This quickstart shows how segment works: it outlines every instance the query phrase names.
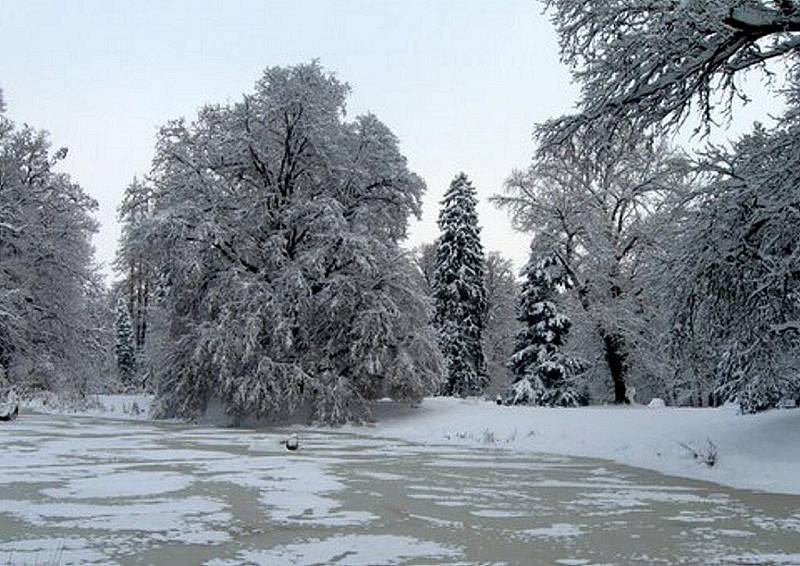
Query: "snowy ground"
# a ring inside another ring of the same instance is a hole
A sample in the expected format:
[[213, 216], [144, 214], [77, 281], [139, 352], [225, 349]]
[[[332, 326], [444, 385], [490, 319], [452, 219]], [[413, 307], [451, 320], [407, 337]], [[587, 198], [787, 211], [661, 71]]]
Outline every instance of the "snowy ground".
[[[416, 442], [448, 442], [473, 446], [492, 445], [516, 451], [537, 452], [608, 459], [620, 463], [693, 479], [705, 480], [733, 487], [779, 493], [800, 494], [800, 409], [777, 410], [755, 415], [740, 415], [734, 407], [694, 409], [690, 408], [594, 407], [575, 409], [557, 409], [499, 406], [484, 401], [433, 397], [416, 408], [401, 407], [390, 403], [382, 403], [377, 412], [377, 424], [369, 429], [374, 434], [405, 439]], [[709, 440], [717, 447], [718, 456], [713, 468], [695, 460], [683, 444], [703, 455], [709, 450]]]
[[[378, 403], [375, 425], [363, 427], [346, 427], [348, 431], [421, 443], [491, 446], [528, 453], [536, 452], [606, 459], [620, 463], [687, 478], [710, 481], [737, 488], [800, 495], [800, 409], [775, 410], [755, 415], [742, 415], [732, 406], [716, 409], [625, 407], [594, 407], [575, 409], [555, 409], [499, 406], [478, 399], [428, 398], [418, 407], [409, 407], [389, 402]], [[111, 418], [146, 420], [151, 400], [149, 396], [105, 395], [90, 398], [90, 408], [76, 413]], [[709, 449], [709, 440], [717, 447], [717, 458], [712, 468], [693, 458], [687, 447], [704, 457]], [[29, 408], [38, 412], [65, 413], [64, 408], [39, 402]]]
[[39, 413], [50, 414], [90, 416], [96, 416], [107, 418], [129, 420], [150, 420], [149, 414], [153, 399], [151, 395], [123, 395], [91, 395], [79, 403], [73, 402], [64, 402], [52, 395], [46, 395], [24, 401], [22, 406], [25, 410]]
[[[288, 432], [274, 429], [235, 429], [24, 412], [17, 421], [0, 426], [0, 564], [93, 564], [164, 563], [224, 566], [239, 564], [588, 564], [800, 564], [800, 497], [735, 490], [666, 476], [603, 461], [497, 449], [479, 439], [477, 447], [453, 445], [454, 437], [417, 443], [377, 436], [381, 426], [370, 429], [372, 437], [330, 429], [300, 428], [301, 450], [289, 453], [279, 443]], [[457, 414], [462, 403], [432, 401], [420, 410]], [[395, 414], [381, 427], [401, 427], [406, 417]], [[110, 415], [126, 416], [121, 403], [108, 405]]]

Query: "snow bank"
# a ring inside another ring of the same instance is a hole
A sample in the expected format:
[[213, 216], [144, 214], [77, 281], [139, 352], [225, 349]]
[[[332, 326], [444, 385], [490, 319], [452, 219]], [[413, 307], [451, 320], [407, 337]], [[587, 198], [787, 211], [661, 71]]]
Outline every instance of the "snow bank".
[[45, 395], [26, 400], [21, 403], [23, 410], [33, 411], [48, 414], [71, 414], [89, 416], [99, 416], [109, 418], [129, 420], [148, 420], [154, 396], [141, 394], [135, 395], [121, 395], [91, 395], [80, 401], [64, 401], [53, 395]]
[[[800, 494], [800, 410], [775, 410], [755, 415], [740, 415], [734, 407], [712, 408], [663, 408], [653, 410], [643, 406], [560, 409], [498, 406], [492, 402], [446, 398], [431, 398], [414, 408], [381, 401], [376, 412], [377, 424], [366, 429], [353, 427], [352, 431], [431, 444], [450, 443], [485, 446], [515, 450], [609, 459], [620, 463], [683, 477], [709, 481], [738, 488], [780, 493]], [[712, 468], [690, 454], [690, 448], [705, 458], [710, 442], [717, 448], [717, 461]]]

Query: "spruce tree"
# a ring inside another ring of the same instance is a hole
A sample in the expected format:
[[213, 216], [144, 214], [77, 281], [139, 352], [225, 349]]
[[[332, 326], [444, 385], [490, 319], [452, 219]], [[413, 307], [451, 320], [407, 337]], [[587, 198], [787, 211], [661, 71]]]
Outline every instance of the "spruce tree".
[[446, 380], [442, 391], [444, 395], [461, 396], [479, 394], [489, 384], [482, 345], [482, 338], [486, 308], [486, 295], [484, 279], [484, 257], [476, 208], [477, 202], [475, 190], [463, 171], [455, 177], [443, 199], [438, 222], [441, 234], [437, 242], [434, 279], [435, 319], [440, 335], [440, 343], [446, 366]]
[[124, 298], [120, 297], [117, 302], [116, 309], [115, 334], [115, 353], [118, 371], [122, 382], [126, 387], [132, 385], [135, 371], [135, 357], [134, 340], [130, 317]]
[[517, 318], [524, 326], [517, 335], [515, 351], [509, 363], [513, 376], [511, 399], [512, 404], [520, 403], [553, 406], [576, 406], [583, 402], [582, 395], [573, 387], [572, 376], [581, 368], [579, 363], [565, 355], [562, 351], [571, 324], [568, 318], [559, 312], [558, 307], [554, 301], [560, 286], [564, 286], [566, 282], [553, 255], [539, 259], [532, 257], [523, 272], [525, 277], [519, 300]]

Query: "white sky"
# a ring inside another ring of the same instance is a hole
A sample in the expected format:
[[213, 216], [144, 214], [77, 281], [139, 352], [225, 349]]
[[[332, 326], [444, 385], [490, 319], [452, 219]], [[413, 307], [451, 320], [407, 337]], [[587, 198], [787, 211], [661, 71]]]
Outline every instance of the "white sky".
[[[265, 67], [305, 62], [315, 58], [354, 88], [347, 110], [351, 116], [371, 110], [395, 132], [412, 169], [428, 182], [423, 219], [412, 226], [412, 244], [434, 239], [438, 204], [451, 178], [461, 169], [471, 177], [481, 200], [479, 211], [486, 250], [499, 250], [520, 265], [526, 260], [528, 237], [513, 232], [505, 213], [491, 207], [487, 197], [502, 190], [502, 183], [513, 168], [527, 165], [532, 152], [531, 132], [535, 123], [572, 110], [577, 92], [559, 61], [555, 34], [539, 3], [532, 0], [457, 0], [181, 1], [161, 2], [0, 0], [0, 83], [11, 119], [50, 131], [55, 146], [69, 146], [69, 156], [63, 166], [100, 204], [98, 215], [102, 228], [95, 241], [99, 260], [108, 266], [113, 258], [119, 233], [115, 210], [131, 177], [148, 173], [157, 128], [171, 118], [190, 117], [206, 102], [231, 102], [250, 90]], [[751, 109], [736, 122], [744, 124], [770, 109], [764, 106]]]

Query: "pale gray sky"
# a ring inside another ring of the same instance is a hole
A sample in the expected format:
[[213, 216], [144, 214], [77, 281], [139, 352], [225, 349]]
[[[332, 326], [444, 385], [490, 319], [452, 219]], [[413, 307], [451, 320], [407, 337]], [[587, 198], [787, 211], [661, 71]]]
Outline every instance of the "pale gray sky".
[[[171, 118], [193, 115], [203, 103], [234, 101], [250, 90], [264, 67], [306, 62], [314, 58], [353, 86], [349, 114], [372, 111], [397, 134], [411, 166], [428, 184], [423, 220], [412, 227], [412, 244], [435, 238], [438, 203], [455, 172], [465, 170], [478, 190], [485, 248], [502, 252], [520, 265], [526, 260], [528, 237], [512, 232], [507, 216], [486, 202], [514, 167], [526, 166], [532, 152], [531, 134], [534, 123], [572, 110], [577, 92], [559, 61], [555, 33], [535, 0], [457, 0], [181, 1], [161, 2], [0, 0], [0, 80], [11, 119], [51, 131], [54, 146], [67, 145], [71, 152], [63, 167], [99, 202], [102, 227], [96, 241], [99, 261], [111, 263], [119, 234], [115, 210], [131, 177], [148, 173], [157, 128]], [[741, 115], [741, 124], [766, 112], [762, 106]]]

